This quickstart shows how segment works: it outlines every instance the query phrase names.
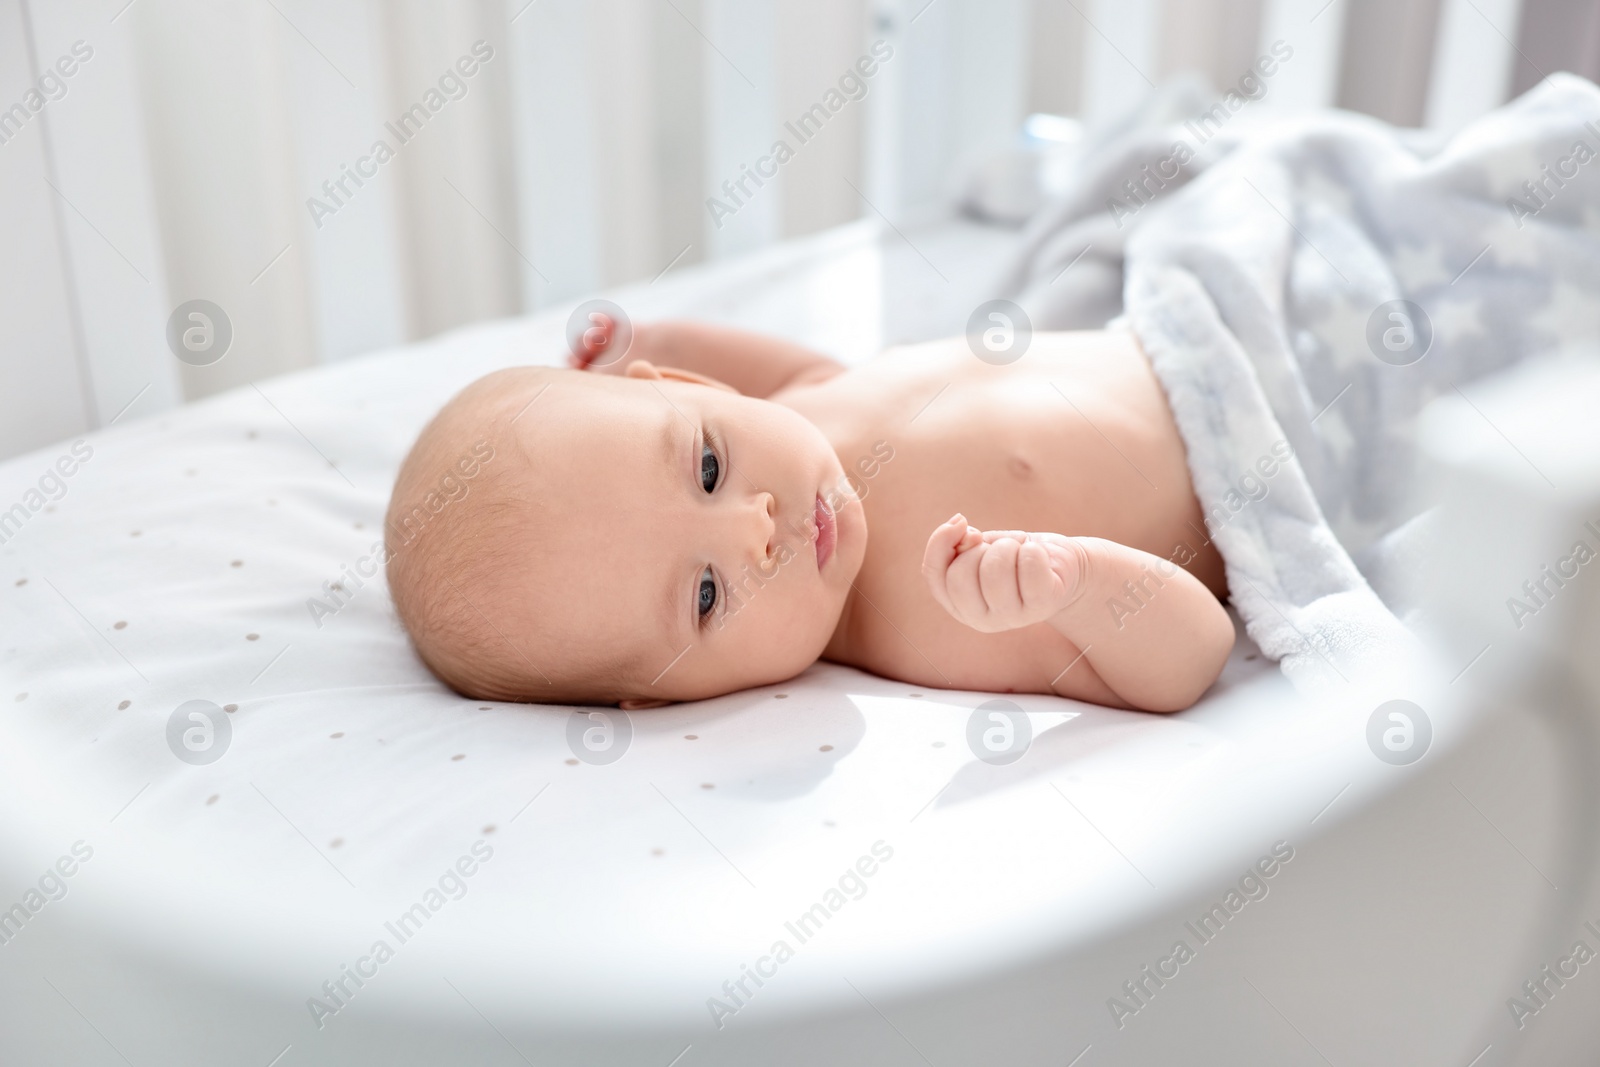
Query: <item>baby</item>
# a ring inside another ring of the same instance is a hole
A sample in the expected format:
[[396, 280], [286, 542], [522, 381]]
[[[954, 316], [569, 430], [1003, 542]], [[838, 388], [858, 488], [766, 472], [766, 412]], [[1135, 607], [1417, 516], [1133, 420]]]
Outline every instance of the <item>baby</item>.
[[[423, 432], [399, 473], [388, 520], [392, 598], [423, 659], [445, 682], [473, 698], [648, 708], [783, 681], [823, 658], [923, 687], [1060, 695], [1122, 708], [1172, 712], [1192, 705], [1216, 679], [1234, 641], [1221, 558], [1205, 536], [1181, 441], [1161, 388], [1131, 332], [1036, 333], [1021, 359], [1002, 366], [976, 358], [963, 338], [893, 349], [853, 369], [783, 340], [691, 321], [639, 325], [629, 345], [607, 317], [596, 316], [567, 369], [514, 368], [487, 375], [453, 398]], [[432, 492], [461, 456], [485, 451], [493, 453], [453, 500]], [[427, 528], [402, 545], [396, 531], [427, 500]]]

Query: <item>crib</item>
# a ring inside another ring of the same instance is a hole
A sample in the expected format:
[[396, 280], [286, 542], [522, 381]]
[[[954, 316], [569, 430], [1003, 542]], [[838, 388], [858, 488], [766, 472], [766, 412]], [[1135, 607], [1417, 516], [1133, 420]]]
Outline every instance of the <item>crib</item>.
[[[1368, 741], [1372, 708], [1300, 696], [1243, 638], [1214, 690], [1191, 712], [1157, 717], [1045, 697], [1014, 698], [1031, 740], [1019, 759], [989, 761], [967, 739], [990, 694], [919, 690], [824, 663], [784, 685], [638, 714], [478, 703], [450, 694], [414, 658], [368, 565], [395, 466], [440, 396], [498, 365], [558, 358], [566, 315], [558, 309], [295, 375], [85, 437], [65, 492], [1, 548], [6, 678], [0, 781], [0, 982], [5, 1062], [881, 1064], [1239, 1062], [1563, 1063], [1596, 1037], [1585, 967], [1558, 989], [1546, 979], [1595, 919], [1591, 699], [1576, 667], [1519, 678], [1511, 663], [1580, 661], [1577, 644], [1445, 664], [1407, 690], [1431, 724], [1423, 759], [1388, 763]], [[881, 327], [876, 279], [909, 252], [867, 222], [611, 295], [642, 318], [659, 308], [756, 323], [817, 344]], [[957, 221], [916, 233], [920, 250], [972, 285], [1010, 244], [1004, 233]], [[62, 445], [0, 466], [8, 499], [34, 488]], [[1491, 477], [1444, 449], [1465, 500], [1489, 507]], [[1595, 602], [1573, 595], [1572, 616], [1549, 632], [1578, 641]], [[1550, 989], [1537, 1016], [1507, 1011], [1527, 980]], [[1523, 486], [1520, 513], [1558, 505]]]

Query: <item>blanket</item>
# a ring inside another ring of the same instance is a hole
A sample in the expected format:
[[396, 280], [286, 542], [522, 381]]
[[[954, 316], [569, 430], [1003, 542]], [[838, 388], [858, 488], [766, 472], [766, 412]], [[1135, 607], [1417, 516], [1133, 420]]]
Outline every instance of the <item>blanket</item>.
[[1594, 352], [1600, 339], [1600, 88], [1560, 73], [1446, 140], [1339, 111], [1263, 123], [1236, 117], [1225, 103], [1159, 129], [1135, 126], [1082, 162], [1068, 194], [1034, 220], [1003, 288], [1021, 303], [1038, 329], [1101, 326], [1112, 316], [1135, 332], [1165, 389], [1183, 439], [1207, 530], [1226, 564], [1230, 598], [1252, 638], [1303, 689], [1367, 678], [1417, 651], [1419, 597], [1407, 581], [1435, 535], [1416, 492], [1415, 422], [1427, 402], [1524, 358]]

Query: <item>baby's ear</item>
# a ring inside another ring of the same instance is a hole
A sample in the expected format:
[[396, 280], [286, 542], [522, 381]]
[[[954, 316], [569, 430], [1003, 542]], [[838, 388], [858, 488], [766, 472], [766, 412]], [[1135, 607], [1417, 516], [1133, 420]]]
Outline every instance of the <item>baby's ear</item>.
[[625, 373], [627, 377], [660, 380], [680, 381], [737, 393], [736, 389], [720, 380], [678, 368], [668, 367], [658, 367], [646, 360], [636, 360], [629, 364]]
[[619, 700], [619, 708], [624, 711], [650, 710], [670, 705], [673, 701], [662, 699], [630, 699]]

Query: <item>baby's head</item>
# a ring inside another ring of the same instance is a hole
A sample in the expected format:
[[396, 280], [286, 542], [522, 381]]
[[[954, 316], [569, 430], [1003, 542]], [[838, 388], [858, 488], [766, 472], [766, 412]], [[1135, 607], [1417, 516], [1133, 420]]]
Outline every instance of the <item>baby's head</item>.
[[811, 422], [789, 409], [690, 374], [637, 361], [625, 376], [520, 367], [485, 376], [452, 399], [424, 430], [400, 470], [386, 521], [389, 584], [399, 614], [424, 661], [454, 689], [477, 699], [642, 706], [709, 697], [790, 678], [818, 658], [833, 634], [865, 551], [867, 523], [830, 443]]

